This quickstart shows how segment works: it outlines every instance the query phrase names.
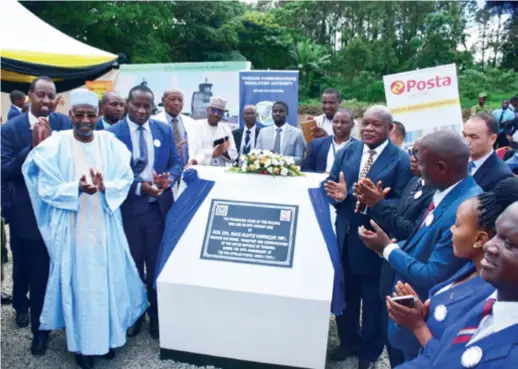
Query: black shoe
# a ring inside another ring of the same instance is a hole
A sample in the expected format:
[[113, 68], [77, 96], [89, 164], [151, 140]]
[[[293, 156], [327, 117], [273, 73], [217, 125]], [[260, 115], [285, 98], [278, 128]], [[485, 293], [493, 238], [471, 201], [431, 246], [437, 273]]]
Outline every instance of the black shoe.
[[149, 330], [150, 336], [154, 339], [159, 339], [159, 323], [157, 318], [153, 319], [150, 319]]
[[333, 362], [343, 361], [347, 359], [348, 357], [352, 357], [357, 356], [356, 352], [346, 349], [341, 346], [339, 346], [331, 352], [329, 353], [328, 357], [329, 361], [335, 361]]
[[144, 319], [144, 315], [138, 319], [134, 324], [134, 325], [129, 328], [127, 332], [127, 336], [130, 337], [134, 337], [140, 333], [142, 324]]
[[27, 327], [29, 324], [29, 317], [28, 312], [19, 312], [21, 313], [16, 313], [16, 317], [15, 319], [18, 326], [18, 327], [23, 328]]
[[32, 341], [31, 350], [32, 355], [37, 356], [42, 356], [46, 354], [48, 343], [48, 333], [44, 333], [40, 332], [34, 336]]
[[12, 296], [2, 292], [1, 295], [1, 305], [10, 305], [12, 302]]
[[375, 364], [377, 363], [366, 360], [359, 359], [359, 363], [358, 368], [361, 369], [375, 369]]
[[76, 362], [80, 368], [85, 369], [92, 369], [94, 366], [94, 360], [93, 356], [86, 355], [76, 354]]
[[108, 353], [101, 356], [101, 358], [109, 360], [111, 360], [115, 358], [115, 353], [113, 349], [110, 349]]

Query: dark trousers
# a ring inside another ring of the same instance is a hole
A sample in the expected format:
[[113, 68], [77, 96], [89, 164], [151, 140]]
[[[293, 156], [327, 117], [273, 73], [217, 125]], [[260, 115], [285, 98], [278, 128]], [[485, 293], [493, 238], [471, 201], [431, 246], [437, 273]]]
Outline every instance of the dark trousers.
[[12, 278], [13, 282], [12, 297], [12, 306], [17, 313], [21, 313], [28, 312], [29, 304], [29, 300], [27, 296], [29, 292], [29, 277], [30, 269], [28, 264], [30, 257], [26, 253], [23, 247], [23, 243], [11, 231], [10, 238], [10, 243], [12, 255]]
[[[379, 274], [369, 275], [359, 275], [353, 272], [347, 262], [344, 261], [344, 271], [346, 298], [347, 308], [341, 316], [336, 317], [338, 331], [342, 347], [351, 352], [356, 353], [360, 359], [375, 362], [382, 353], [384, 341], [382, 323], [382, 306], [379, 297]], [[360, 331], [360, 310], [363, 317]]]
[[42, 239], [32, 240], [28, 240], [17, 237], [16, 242], [19, 248], [20, 262], [28, 268], [24, 271], [27, 276], [30, 292], [30, 303], [31, 329], [34, 334], [38, 333], [40, 324], [40, 316], [42, 311], [48, 279], [50, 262], [47, 249]]
[[382, 266], [380, 278], [380, 286], [379, 295], [383, 310], [383, 333], [386, 347], [391, 367], [394, 368], [405, 361], [403, 352], [391, 346], [391, 345], [388, 339], [388, 324], [389, 318], [385, 300], [385, 296], [392, 296], [392, 292], [395, 274], [392, 268], [388, 262], [384, 260]]
[[165, 226], [165, 218], [156, 202], [149, 204], [148, 209], [143, 213], [131, 218], [125, 216], [124, 223], [125, 234], [127, 238], [132, 256], [141, 277], [147, 288], [148, 299], [150, 304], [148, 314], [151, 319], [158, 319], [157, 300], [157, 295], [154, 286], [155, 268], [160, 245]]

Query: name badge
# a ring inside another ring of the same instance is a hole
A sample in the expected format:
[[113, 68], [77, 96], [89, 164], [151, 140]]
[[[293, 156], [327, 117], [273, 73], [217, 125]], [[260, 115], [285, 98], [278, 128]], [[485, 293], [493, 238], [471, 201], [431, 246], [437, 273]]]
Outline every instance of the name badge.
[[433, 213], [432, 213], [428, 215], [425, 222], [426, 226], [429, 227], [432, 223], [434, 219]]
[[156, 138], [153, 142], [155, 147], [159, 148], [161, 146], [161, 142], [157, 139]]
[[441, 304], [436, 307], [434, 311], [434, 317], [437, 321], [441, 322], [444, 321], [447, 315], [447, 310], [446, 306]]
[[423, 192], [424, 191], [420, 190], [419, 191], [415, 193], [414, 198], [414, 199], [418, 199], [422, 196]]
[[463, 354], [461, 358], [461, 362], [464, 367], [467, 368], [471, 368], [476, 366], [481, 360], [483, 356], [483, 352], [481, 348], [478, 346], [473, 346], [469, 348], [463, 353]]

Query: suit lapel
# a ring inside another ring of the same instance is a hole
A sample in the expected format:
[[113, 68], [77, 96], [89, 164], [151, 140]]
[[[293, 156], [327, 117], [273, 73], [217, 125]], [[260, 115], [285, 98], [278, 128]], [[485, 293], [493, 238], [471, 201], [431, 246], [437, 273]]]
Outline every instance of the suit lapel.
[[393, 157], [397, 154], [397, 149], [389, 142], [388, 144], [374, 163], [367, 174], [368, 178], [376, 178], [383, 170], [387, 168], [389, 163], [393, 161]]
[[260, 132], [260, 128], [256, 125], [258, 124], [256, 122], [255, 133], [254, 148], [257, 144], [257, 140]]
[[346, 163], [342, 163], [341, 167], [348, 166], [348, 163], [356, 163], [351, 166], [351, 174], [349, 180], [351, 183], [348, 183], [348, 187], [353, 185], [351, 184], [358, 181], [359, 174], [361, 162], [364, 146], [363, 142], [359, 141], [356, 143], [349, 143], [352, 144], [356, 144], [356, 146], [352, 152]]
[[281, 151], [282, 154], [285, 155], [285, 150], [288, 143], [289, 141], [290, 143], [291, 133], [291, 127], [287, 124], [289, 123], [284, 123], [286, 124], [284, 138], [283, 136]]
[[28, 146], [32, 144], [32, 130], [30, 129], [30, 125], [28, 115], [28, 113], [25, 113], [24, 118], [24, 122], [19, 125], [23, 126], [22, 130], [22, 134], [24, 145], [24, 146]]
[[[163, 138], [160, 131], [156, 125], [155, 126], [154, 122], [150, 121], [149, 124], [151, 130], [152, 138], [153, 142], [152, 142], [154, 154], [154, 167], [158, 167], [157, 166], [159, 155], [159, 151], [162, 146], [164, 143], [162, 139]], [[155, 142], [160, 142], [159, 146], [155, 145]]]
[[124, 143], [125, 143], [132, 155], [133, 157], [133, 147], [130, 132], [129, 125], [126, 119], [125, 119], [120, 123], [119, 129], [120, 129], [119, 133], [120, 131], [119, 139]]

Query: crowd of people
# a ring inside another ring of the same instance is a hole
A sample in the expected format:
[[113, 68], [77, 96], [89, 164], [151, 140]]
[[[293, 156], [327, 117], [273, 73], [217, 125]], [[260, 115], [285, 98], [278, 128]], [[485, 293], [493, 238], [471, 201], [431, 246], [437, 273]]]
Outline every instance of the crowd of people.
[[[315, 118], [312, 142], [306, 143], [301, 130], [288, 122], [294, 123], [286, 103], [279, 101], [272, 105], [273, 126], [260, 127], [254, 105], [246, 105], [241, 113], [246, 124], [233, 132], [222, 120], [227, 102], [224, 97], [211, 97], [205, 119], [196, 121], [183, 113], [184, 94], [175, 88], [164, 92], [162, 99], [164, 111], [153, 116], [155, 95], [145, 84], [133, 87], [126, 98], [108, 91], [99, 102], [96, 94], [85, 89], [71, 91], [69, 116], [55, 112], [58, 100], [54, 83], [48, 77], [37, 77], [31, 84], [27, 96], [17, 90], [11, 94], [13, 106], [1, 130], [2, 217], [9, 226], [13, 266], [13, 303], [18, 327], [32, 326], [31, 354], [45, 355], [50, 331], [65, 328], [68, 350], [74, 354], [79, 368], [92, 368], [96, 357], [111, 359], [127, 338], [138, 335], [147, 314], [151, 337], [160, 338], [157, 297], [154, 285], [155, 267], [168, 211], [173, 207], [183, 172], [198, 165], [228, 167], [237, 163], [240, 156], [261, 149], [292, 157], [303, 171], [329, 174], [320, 187], [332, 206], [338, 245], [341, 251], [345, 285], [346, 309], [335, 317], [341, 345], [329, 354], [329, 360], [338, 361], [357, 356], [359, 369], [372, 368], [386, 346], [392, 368], [512, 368], [518, 360], [518, 180], [512, 174], [514, 154], [509, 147], [508, 164], [494, 152], [498, 139], [516, 116], [497, 111], [492, 114], [476, 110], [463, 127], [463, 135], [449, 131], [434, 132], [418, 139], [409, 153], [401, 148], [406, 135], [404, 123], [394, 121], [389, 108], [372, 105], [359, 120], [342, 107], [339, 91], [329, 88], [322, 93], [322, 115]], [[353, 137], [354, 125], [359, 125], [359, 137]]]

